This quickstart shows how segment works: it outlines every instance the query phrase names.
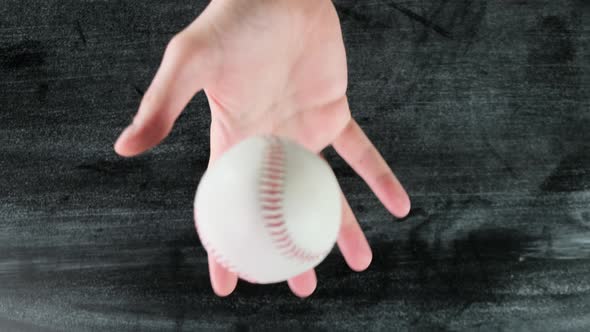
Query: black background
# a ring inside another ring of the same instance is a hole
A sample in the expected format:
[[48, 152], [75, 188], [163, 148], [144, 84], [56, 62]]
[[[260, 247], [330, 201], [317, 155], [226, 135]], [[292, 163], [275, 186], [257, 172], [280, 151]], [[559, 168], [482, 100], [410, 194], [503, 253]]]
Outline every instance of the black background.
[[194, 192], [207, 163], [209, 114], [205, 97], [199, 93], [183, 113], [170, 137], [161, 146], [138, 158], [122, 159], [113, 152], [112, 143], [130, 121], [159, 64], [167, 41], [200, 14], [207, 1], [46, 1], [12, 0], [0, 3], [0, 330], [35, 331], [190, 331], [205, 329], [259, 330], [263, 329], [366, 330], [590, 330], [590, 30], [588, 1], [383, 1], [335, 1], [341, 19], [349, 66], [349, 96], [353, 115], [368, 133], [406, 187], [414, 203], [410, 216], [401, 222], [390, 216], [360, 179], [330, 150], [327, 155], [374, 250], [374, 262], [365, 273], [350, 272], [337, 249], [318, 267], [319, 286], [312, 297], [302, 300], [291, 294], [286, 284], [259, 287], [241, 282], [233, 295], [222, 300], [211, 293], [205, 255], [194, 230], [191, 211]]

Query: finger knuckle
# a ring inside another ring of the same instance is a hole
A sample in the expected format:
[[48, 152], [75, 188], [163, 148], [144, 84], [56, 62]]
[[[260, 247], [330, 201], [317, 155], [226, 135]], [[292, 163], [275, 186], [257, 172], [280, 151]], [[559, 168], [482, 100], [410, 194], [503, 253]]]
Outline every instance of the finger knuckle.
[[179, 33], [172, 37], [168, 43], [166, 48], [164, 57], [173, 60], [182, 60], [187, 58], [194, 48], [193, 45], [194, 44], [190, 37], [183, 33]]

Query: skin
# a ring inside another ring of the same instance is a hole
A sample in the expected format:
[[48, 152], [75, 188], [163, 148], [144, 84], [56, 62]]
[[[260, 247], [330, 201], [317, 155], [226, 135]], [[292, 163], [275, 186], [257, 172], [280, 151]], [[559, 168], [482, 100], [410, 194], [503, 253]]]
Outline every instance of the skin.
[[[351, 116], [346, 94], [347, 84], [347, 65], [339, 18], [330, 0], [214, 0], [198, 18], [172, 38], [167, 46], [160, 66], [140, 105], [131, 125], [122, 132], [114, 147], [119, 155], [129, 157], [138, 155], [157, 145], [170, 133], [177, 118], [194, 95], [203, 89], [209, 102], [212, 121], [210, 129], [210, 164], [236, 143], [252, 135], [270, 134], [288, 137], [316, 153], [331, 145], [368, 185], [385, 207], [397, 218], [405, 217], [410, 211], [410, 198], [376, 148]], [[343, 195], [343, 221], [337, 244], [349, 267], [356, 271], [366, 270], [372, 259], [372, 252], [355, 216]], [[209, 258], [209, 269], [212, 288], [218, 296], [227, 296], [235, 289], [238, 277]], [[296, 296], [305, 297], [311, 295], [316, 288], [317, 280], [313, 269], [287, 281]]]

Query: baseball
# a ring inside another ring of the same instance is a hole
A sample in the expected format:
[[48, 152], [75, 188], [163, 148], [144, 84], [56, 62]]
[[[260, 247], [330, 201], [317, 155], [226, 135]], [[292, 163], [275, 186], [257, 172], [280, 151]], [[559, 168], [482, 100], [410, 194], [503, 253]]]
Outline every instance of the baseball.
[[342, 209], [340, 188], [334, 173], [326, 161], [294, 142], [274, 136], [256, 136], [244, 140], [230, 149], [209, 167], [201, 179], [195, 196], [195, 223], [203, 248], [220, 264], [246, 281], [263, 284], [281, 282], [298, 275], [320, 264], [333, 248], [340, 230]]

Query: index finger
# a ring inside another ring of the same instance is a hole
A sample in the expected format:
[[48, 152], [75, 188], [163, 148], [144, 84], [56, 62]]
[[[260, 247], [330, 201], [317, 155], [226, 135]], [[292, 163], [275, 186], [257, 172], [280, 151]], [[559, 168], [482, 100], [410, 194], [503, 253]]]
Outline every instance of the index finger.
[[410, 210], [411, 203], [407, 193], [386, 162], [378, 151], [354, 119], [351, 119], [349, 123], [332, 144], [332, 145], [338, 153], [364, 180], [387, 209], [394, 215], [399, 218], [406, 217]]

